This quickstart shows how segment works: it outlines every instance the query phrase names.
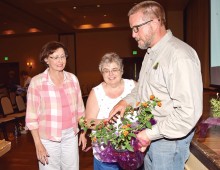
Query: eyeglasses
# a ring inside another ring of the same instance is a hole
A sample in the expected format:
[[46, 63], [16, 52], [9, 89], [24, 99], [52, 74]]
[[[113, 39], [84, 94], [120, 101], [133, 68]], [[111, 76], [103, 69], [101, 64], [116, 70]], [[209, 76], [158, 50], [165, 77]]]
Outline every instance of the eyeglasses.
[[111, 74], [116, 74], [121, 70], [119, 69], [115, 69], [117, 68], [110, 70], [106, 69], [102, 70], [103, 75], [104, 74], [108, 74], [113, 73]]
[[136, 25], [131, 28], [134, 33], [137, 33], [139, 31], [139, 27], [140, 27], [147, 24], [152, 21], [154, 20], [150, 20], [148, 21], [138, 25]]
[[65, 56], [53, 56], [55, 57], [50, 56], [48, 57], [55, 61], [58, 61], [59, 59], [64, 60], [66, 60], [67, 57]]

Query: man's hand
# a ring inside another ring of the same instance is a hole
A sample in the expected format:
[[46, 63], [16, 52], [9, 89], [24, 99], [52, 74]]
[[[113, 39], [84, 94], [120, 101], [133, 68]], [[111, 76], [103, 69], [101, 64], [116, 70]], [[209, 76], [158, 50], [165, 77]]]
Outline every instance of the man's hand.
[[108, 120], [109, 120], [114, 117], [114, 115], [118, 113], [119, 111], [120, 113], [120, 117], [123, 117], [124, 115], [125, 110], [127, 106], [128, 105], [126, 101], [122, 100], [118, 102], [113, 108], [109, 114], [109, 116]]
[[142, 152], [144, 152], [150, 144], [151, 142], [146, 133], [146, 130], [143, 130], [136, 135], [136, 136], [139, 141], [140, 149], [138, 149]]

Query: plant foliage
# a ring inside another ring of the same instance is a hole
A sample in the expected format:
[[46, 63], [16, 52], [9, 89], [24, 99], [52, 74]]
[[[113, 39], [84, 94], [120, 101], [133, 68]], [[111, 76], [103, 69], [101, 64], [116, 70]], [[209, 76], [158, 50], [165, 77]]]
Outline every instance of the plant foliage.
[[[107, 145], [109, 141], [111, 145], [117, 150], [128, 150], [132, 152], [134, 151], [134, 149], [131, 143], [132, 138], [136, 138], [136, 134], [140, 131], [146, 128], [147, 128], [151, 129], [152, 127], [156, 122], [152, 113], [152, 108], [153, 110], [156, 106], [161, 107], [162, 105], [161, 101], [153, 95], [151, 95], [149, 101], [141, 103], [137, 103], [136, 108], [131, 107], [133, 106], [128, 106], [125, 111], [124, 116], [123, 118], [119, 119], [118, 118], [116, 123], [112, 123], [111, 121], [101, 121], [95, 128], [95, 133], [91, 133], [90, 136], [93, 143], [103, 144], [103, 143]], [[87, 123], [84, 117], [80, 119], [80, 123], [81, 129], [86, 131], [88, 128], [86, 125]]]

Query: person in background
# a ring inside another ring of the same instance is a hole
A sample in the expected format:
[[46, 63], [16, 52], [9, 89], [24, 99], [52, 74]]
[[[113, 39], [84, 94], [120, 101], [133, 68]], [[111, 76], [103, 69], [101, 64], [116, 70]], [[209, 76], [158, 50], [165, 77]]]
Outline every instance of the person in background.
[[[44, 45], [40, 54], [40, 61], [48, 67], [44, 72], [33, 77], [29, 86], [27, 96], [26, 125], [31, 132], [35, 144], [37, 157], [39, 161], [39, 170], [49, 170], [54, 169], [58, 170], [62, 169], [67, 170], [79, 170], [78, 140], [78, 120], [83, 116], [85, 111], [78, 80], [76, 76], [71, 73], [64, 71], [68, 56], [68, 52], [65, 46], [59, 42], [53, 41]], [[86, 146], [86, 141], [85, 134], [80, 134], [79, 145], [82, 145], [82, 149], [84, 150]]]
[[23, 97], [25, 104], [26, 102], [27, 98], [26, 100], [27, 90], [31, 80], [31, 77], [29, 76], [27, 71], [22, 71], [21, 74], [21, 76], [23, 80], [23, 84], [22, 86], [18, 85], [17, 84], [17, 89], [16, 94], [20, 95]]
[[[122, 78], [123, 72], [123, 65], [122, 60], [119, 56], [119, 55], [113, 52], [109, 52], [111, 53], [107, 53], [103, 56], [99, 65], [99, 70], [103, 77], [104, 81], [97, 86], [92, 89], [88, 97], [87, 103], [86, 106], [86, 119], [88, 123], [92, 121], [92, 120], [95, 121], [93, 126], [90, 128], [94, 128], [101, 120], [109, 118], [108, 117], [110, 112], [114, 105], [124, 97], [131, 92], [131, 90], [135, 87], [135, 83], [133, 80], [125, 79]], [[100, 159], [96, 154], [95, 149], [93, 149], [94, 157], [94, 170], [115, 170], [120, 169], [119, 165], [116, 163], [110, 163], [102, 162]]]
[[22, 70], [21, 75], [23, 79], [23, 88], [26, 89], [27, 89], [30, 83], [31, 79], [31, 78], [28, 73], [27, 71], [23, 71]]
[[17, 88], [17, 84], [18, 84], [16, 80], [16, 72], [14, 70], [10, 70], [8, 73], [8, 79], [6, 84], [7, 84], [8, 93], [9, 92], [16, 92]]
[[165, 16], [165, 12], [163, 8], [159, 3], [152, 1], [144, 1], [134, 6], [128, 13], [130, 26], [132, 30], [132, 37], [138, 42], [138, 47], [147, 51], [143, 61], [137, 86], [133, 89], [131, 93], [121, 100], [112, 110], [110, 114], [109, 119], [120, 110], [122, 117], [127, 105], [135, 105], [136, 102], [145, 102], [150, 100], [150, 96], [153, 95], [162, 100], [162, 107], [157, 107], [152, 111], [157, 122], [151, 129], [145, 129], [136, 135], [141, 145], [140, 151], [145, 151], [149, 146], [144, 160], [145, 170], [165, 170], [169, 169], [176, 170], [183, 170], [185, 163], [189, 156], [189, 146], [194, 134], [194, 130], [195, 126], [202, 114], [203, 98], [203, 86], [202, 82], [200, 62], [196, 52], [193, 48], [188, 45], [174, 36], [171, 31], [166, 29], [165, 25], [166, 21]]

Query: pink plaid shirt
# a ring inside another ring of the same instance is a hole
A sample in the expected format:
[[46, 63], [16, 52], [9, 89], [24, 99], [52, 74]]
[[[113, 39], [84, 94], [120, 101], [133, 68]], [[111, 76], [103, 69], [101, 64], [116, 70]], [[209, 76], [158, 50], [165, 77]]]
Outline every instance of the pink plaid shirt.
[[[59, 88], [55, 86], [50, 78], [48, 72], [48, 68], [44, 72], [32, 78], [31, 82], [28, 89], [27, 98], [26, 122], [26, 126], [27, 126], [29, 130], [38, 129], [40, 137], [41, 138], [56, 141], [61, 141], [62, 123], [62, 99], [59, 92]], [[72, 122], [75, 133], [77, 133], [78, 127], [78, 121], [77, 121], [80, 117], [85, 115], [85, 110], [83, 102], [80, 88], [78, 80], [76, 76], [68, 72], [64, 71], [64, 80], [63, 87], [65, 91], [69, 104], [72, 115]]]

